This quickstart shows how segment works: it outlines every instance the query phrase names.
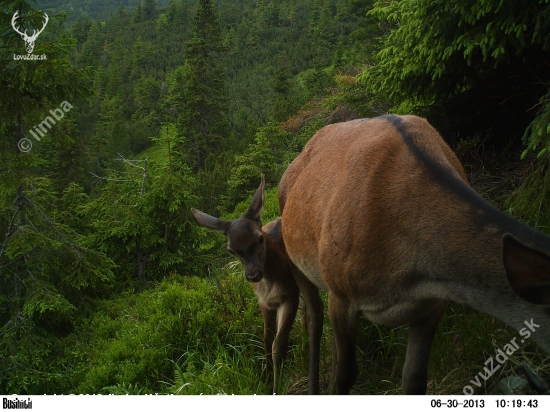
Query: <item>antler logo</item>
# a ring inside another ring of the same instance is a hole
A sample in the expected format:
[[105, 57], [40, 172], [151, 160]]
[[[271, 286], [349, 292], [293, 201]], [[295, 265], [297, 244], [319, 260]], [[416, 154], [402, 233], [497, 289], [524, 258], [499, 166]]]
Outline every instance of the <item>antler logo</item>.
[[40, 33], [44, 30], [49, 20], [48, 14], [44, 13], [45, 18], [43, 26], [40, 30], [34, 30], [31, 36], [27, 35], [27, 30], [21, 32], [17, 26], [16, 28], [16, 21], [19, 16], [18, 10], [13, 16], [11, 23], [13, 28], [17, 33], [21, 35], [26, 45], [26, 49], [28, 54], [32, 54], [35, 44], [35, 42]]

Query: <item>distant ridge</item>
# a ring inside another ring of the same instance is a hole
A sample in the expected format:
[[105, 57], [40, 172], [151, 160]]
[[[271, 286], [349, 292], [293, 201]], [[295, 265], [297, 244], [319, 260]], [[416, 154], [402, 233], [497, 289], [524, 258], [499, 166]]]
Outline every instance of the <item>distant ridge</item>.
[[[71, 0], [44, 0], [36, 5], [37, 8], [42, 8], [50, 14], [65, 12], [70, 13], [67, 20], [69, 24], [74, 23], [79, 17], [83, 19], [89, 17], [95, 20], [99, 20], [104, 21], [108, 19], [110, 14], [116, 12], [122, 4], [126, 10], [134, 10], [139, 0], [95, 0], [91, 1]], [[168, 4], [170, 0], [156, 0], [157, 8], [164, 8]]]

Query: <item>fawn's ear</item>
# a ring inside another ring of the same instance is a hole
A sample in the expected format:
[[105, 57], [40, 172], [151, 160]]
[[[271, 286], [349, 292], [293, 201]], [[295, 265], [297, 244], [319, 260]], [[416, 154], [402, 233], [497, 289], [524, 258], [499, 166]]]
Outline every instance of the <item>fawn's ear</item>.
[[207, 214], [197, 209], [191, 208], [191, 210], [198, 222], [203, 226], [212, 230], [223, 233], [223, 234], [227, 235], [232, 221], [228, 221], [217, 218]]
[[533, 304], [550, 304], [550, 257], [525, 245], [507, 233], [503, 238], [503, 256], [506, 273], [509, 282], [512, 288], [520, 297]]
[[249, 219], [257, 222], [261, 224], [261, 216], [264, 206], [264, 199], [265, 179], [263, 173], [261, 176], [261, 181], [260, 185], [255, 194], [252, 200], [248, 210], [244, 216]]

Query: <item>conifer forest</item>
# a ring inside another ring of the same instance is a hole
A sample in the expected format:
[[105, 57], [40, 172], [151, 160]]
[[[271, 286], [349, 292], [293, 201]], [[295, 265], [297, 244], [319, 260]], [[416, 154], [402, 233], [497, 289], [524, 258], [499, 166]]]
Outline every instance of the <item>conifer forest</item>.
[[[496, 207], [535, 229], [550, 235], [550, 1], [544, 0], [0, 0], [0, 394], [268, 394], [273, 383], [265, 361], [262, 313], [240, 263], [227, 249], [227, 238], [197, 224], [192, 208], [226, 220], [245, 214], [263, 175], [265, 179], [264, 225], [280, 216], [277, 192], [283, 173], [317, 131], [330, 124], [391, 113], [420, 115], [437, 129], [462, 162], [471, 186]], [[439, 325], [428, 365], [428, 394], [461, 394], [486, 364], [518, 332], [500, 321], [466, 306], [451, 303]], [[357, 341], [358, 377], [351, 394], [401, 394], [408, 327], [382, 327], [360, 318]], [[473, 387], [476, 394], [497, 393], [503, 379], [522, 375], [526, 364], [542, 379], [550, 380], [550, 357], [535, 342], [525, 341], [493, 375]], [[295, 320], [277, 393], [308, 394], [308, 343], [303, 321]], [[320, 353], [320, 393], [329, 393], [333, 340], [326, 293], [320, 293], [326, 307]]]

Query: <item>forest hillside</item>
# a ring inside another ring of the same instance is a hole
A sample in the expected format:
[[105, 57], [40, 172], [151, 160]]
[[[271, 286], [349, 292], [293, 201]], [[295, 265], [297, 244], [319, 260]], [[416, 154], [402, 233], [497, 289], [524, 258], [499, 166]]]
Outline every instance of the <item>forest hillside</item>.
[[[43, 0], [2, 0], [0, 39], [0, 393], [103, 393], [248, 394], [269, 392], [262, 338], [263, 325], [257, 301], [236, 260], [227, 252], [225, 237], [197, 226], [191, 207], [228, 219], [244, 214], [263, 173], [267, 182], [264, 224], [278, 216], [277, 186], [282, 174], [315, 132], [327, 124], [390, 113], [419, 115], [428, 119], [461, 158], [473, 187], [501, 209], [543, 232], [550, 232], [550, 215], [545, 211], [550, 197], [550, 4], [544, 0], [231, 0]], [[493, 318], [453, 304], [439, 327], [430, 362], [428, 393], [459, 394], [495, 350], [517, 333]], [[361, 321], [358, 351], [360, 374], [352, 394], [399, 394], [407, 327], [385, 328]], [[307, 346], [299, 321], [295, 324], [281, 393], [307, 393]], [[527, 343], [493, 376], [481, 383], [479, 393], [491, 392], [505, 374], [517, 374], [524, 359], [544, 377], [550, 378], [549, 358], [533, 343]], [[331, 325], [325, 316], [321, 358], [321, 388], [328, 388], [331, 360]], [[42, 30], [31, 50], [13, 26], [29, 30]]]

